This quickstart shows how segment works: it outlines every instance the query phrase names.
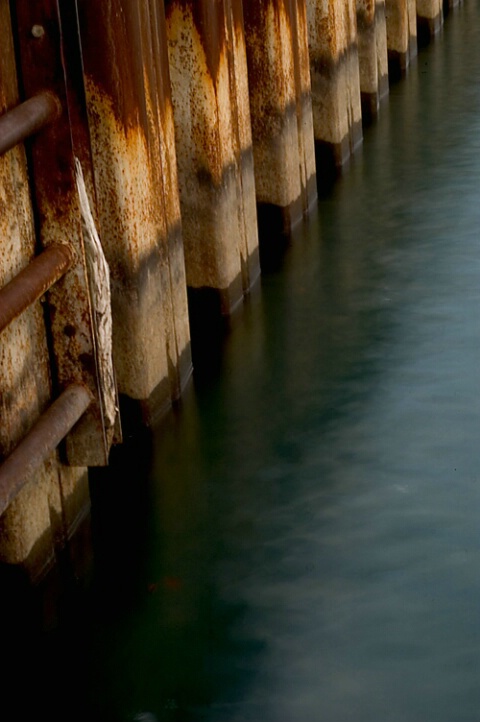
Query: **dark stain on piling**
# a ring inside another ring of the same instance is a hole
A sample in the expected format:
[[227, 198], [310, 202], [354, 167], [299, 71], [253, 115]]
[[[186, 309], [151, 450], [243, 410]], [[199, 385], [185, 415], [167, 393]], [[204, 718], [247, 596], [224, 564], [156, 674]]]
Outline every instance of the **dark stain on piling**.
[[207, 2], [200, 0], [165, 0], [165, 9], [167, 22], [170, 22], [175, 10], [179, 10], [183, 16], [190, 14], [192, 18], [202, 44], [209, 74], [214, 83], [217, 79], [222, 58], [225, 51], [225, 11], [224, 0], [211, 0]]

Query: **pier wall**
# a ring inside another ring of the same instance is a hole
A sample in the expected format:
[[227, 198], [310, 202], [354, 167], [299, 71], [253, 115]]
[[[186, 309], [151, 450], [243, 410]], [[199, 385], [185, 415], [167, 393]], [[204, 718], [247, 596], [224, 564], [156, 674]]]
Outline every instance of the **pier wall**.
[[[363, 128], [376, 120], [391, 85], [405, 74], [417, 54], [417, 29], [424, 42], [435, 38], [443, 22], [443, 11], [456, 5], [438, 0], [137, 0], [81, 0], [57, 4], [54, 0], [0, 0], [0, 147], [13, 126], [8, 113], [33, 96], [53, 105], [52, 118], [38, 123], [0, 155], [0, 228], [4, 252], [0, 256], [0, 290], [44, 252], [59, 243], [70, 260], [65, 268], [1, 332], [0, 359], [0, 502], [0, 563], [22, 567], [35, 579], [68, 544], [89, 508], [88, 468], [107, 464], [112, 445], [121, 443], [123, 433], [154, 425], [180, 397], [192, 374], [192, 330], [195, 324], [195, 344], [210, 343], [208, 329], [240, 308], [260, 277], [261, 249], [285, 243], [298, 223], [306, 221], [319, 193], [325, 193], [362, 143]], [[12, 455], [50, 408], [72, 385], [89, 393], [86, 406], [55, 442], [42, 445], [34, 468], [23, 459], [18, 490], [8, 488]]]

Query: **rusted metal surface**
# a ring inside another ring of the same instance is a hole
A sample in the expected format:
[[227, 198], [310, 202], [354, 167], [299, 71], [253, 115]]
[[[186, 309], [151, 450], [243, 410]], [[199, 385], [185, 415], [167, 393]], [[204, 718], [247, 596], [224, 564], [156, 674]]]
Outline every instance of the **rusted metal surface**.
[[94, 328], [85, 263], [80, 210], [74, 172], [74, 159], [79, 157], [94, 206], [91, 178], [91, 159], [81, 69], [81, 58], [74, 0], [44, 0], [40, 3], [32, 3], [28, 0], [16, 0], [13, 6], [22, 85], [26, 96], [31, 97], [46, 89], [59, 99], [64, 112], [58, 121], [49, 125], [30, 140], [31, 176], [34, 189], [34, 201], [40, 244], [45, 248], [66, 237], [76, 253], [76, 262], [68, 274], [58, 281], [48, 294], [48, 311], [57, 377], [55, 381], [60, 389], [74, 383], [85, 385], [90, 391], [94, 400], [81, 422], [70, 436], [67, 445], [69, 462], [76, 466], [106, 464], [113, 430], [105, 428], [102, 404], [97, 375]]
[[59, 117], [61, 110], [60, 103], [53, 93], [45, 92], [27, 100], [0, 117], [0, 156]]
[[90, 128], [94, 155], [94, 168], [103, 247], [111, 269], [114, 330], [114, 355], [120, 393], [140, 403], [149, 417], [178, 397], [191, 372], [190, 345], [182, 235], [164, 12], [162, 4], [155, 0], [133, 3], [128, 0], [107, 0], [100, 4], [91, 0], [79, 0], [78, 4]]
[[[42, 310], [37, 303], [15, 321], [3, 332], [0, 347], [0, 455], [6, 455], [21, 438], [28, 427], [29, 420], [36, 417], [46, 405], [50, 393], [49, 362], [45, 328]], [[19, 145], [0, 158], [0, 234], [2, 250], [0, 254], [0, 287], [4, 286], [28, 264], [34, 255], [35, 245], [34, 227], [24, 147]], [[2, 30], [2, 41], [0, 53], [0, 113], [4, 114], [19, 104], [17, 78], [8, 0], [0, 0], [0, 26]]]
[[10, 282], [0, 290], [0, 332], [4, 330], [12, 321], [45, 293], [55, 282], [61, 278], [74, 262], [74, 255], [70, 247], [65, 244], [56, 244], [50, 246], [38, 256]]
[[7, 458], [0, 467], [0, 517], [26, 483], [32, 479], [32, 475], [42, 464], [51, 452], [56, 448], [82, 416], [92, 401], [91, 393], [84, 387], [77, 384], [66, 388], [57, 400], [42, 415], [27, 435]]
[[[55, 556], [55, 550], [74, 529], [74, 509], [86, 504], [85, 493], [86, 469], [81, 467], [66, 467], [54, 452], [34, 474], [35, 483], [25, 486], [0, 519], [0, 561], [10, 564], [19, 564], [32, 578], [37, 576]], [[33, 304], [2, 332], [0, 346], [0, 460], [5, 459], [25, 436], [50, 402], [52, 378], [55, 382], [55, 373], [50, 370], [52, 359], [49, 354], [43, 304], [37, 302]], [[25, 150], [22, 143], [0, 157], [0, 235], [2, 251], [0, 255], [0, 287], [6, 285], [32, 261], [39, 249], [35, 233]], [[0, 116], [18, 106], [20, 100], [17, 89], [17, 73], [11, 28], [9, 0], [0, 0], [0, 24], [2, 39], [0, 46]], [[60, 234], [56, 241], [66, 238]]]
[[[218, 294], [223, 314], [228, 314], [243, 300], [244, 284], [248, 274], [242, 273], [242, 265], [249, 250], [250, 256], [246, 262], [255, 264], [257, 239], [255, 225], [252, 221], [256, 213], [252, 184], [251, 147], [243, 147], [243, 142], [250, 136], [250, 129], [238, 125], [250, 122], [244, 83], [237, 81], [237, 72], [242, 65], [242, 41], [238, 39], [241, 20], [238, 8], [228, 0], [213, 3], [208, 0], [168, 0], [165, 4], [173, 98], [186, 263], [187, 283], [190, 288], [207, 289]], [[246, 239], [245, 233], [254, 235]], [[249, 183], [242, 185], [248, 176]]]

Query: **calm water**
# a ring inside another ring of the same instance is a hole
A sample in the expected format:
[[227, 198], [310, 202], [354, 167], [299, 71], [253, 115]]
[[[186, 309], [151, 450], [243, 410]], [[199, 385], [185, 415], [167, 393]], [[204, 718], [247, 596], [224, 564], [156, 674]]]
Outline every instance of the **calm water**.
[[477, 722], [480, 717], [480, 8], [475, 0], [470, 0], [447, 19], [442, 38], [421, 53], [408, 78], [395, 86], [348, 171], [319, 206], [307, 229], [299, 231], [278, 268], [269, 271], [227, 338], [210, 378], [199, 380], [150, 443], [126, 456], [129, 481], [98, 479], [93, 482], [98, 579], [68, 625], [53, 640], [57, 660], [41, 679], [33, 708], [52, 719], [186, 722]]

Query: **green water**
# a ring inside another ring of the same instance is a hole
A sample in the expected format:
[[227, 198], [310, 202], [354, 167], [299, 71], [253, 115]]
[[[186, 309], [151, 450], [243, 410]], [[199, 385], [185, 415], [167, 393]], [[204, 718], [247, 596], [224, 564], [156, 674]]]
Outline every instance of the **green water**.
[[157, 431], [153, 443], [127, 444], [119, 463], [128, 478], [93, 479], [96, 581], [66, 625], [42, 642], [48, 662], [38, 671], [32, 695], [18, 700], [17, 715], [29, 719], [188, 722], [479, 722], [480, 710], [480, 8], [474, 0], [469, 0], [448, 18], [440, 38], [421, 52], [408, 77], [393, 87], [377, 122], [365, 132], [363, 147], [304, 229], [299, 230], [277, 268], [269, 269], [221, 347], [208, 361], [212, 372], [196, 379], [181, 405]]

